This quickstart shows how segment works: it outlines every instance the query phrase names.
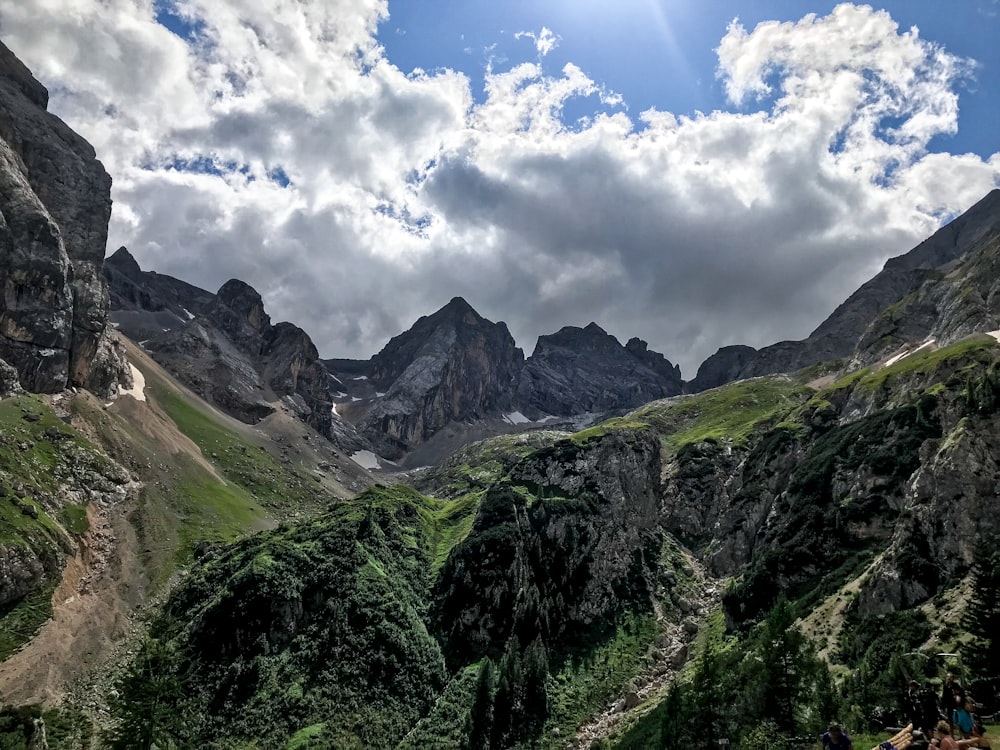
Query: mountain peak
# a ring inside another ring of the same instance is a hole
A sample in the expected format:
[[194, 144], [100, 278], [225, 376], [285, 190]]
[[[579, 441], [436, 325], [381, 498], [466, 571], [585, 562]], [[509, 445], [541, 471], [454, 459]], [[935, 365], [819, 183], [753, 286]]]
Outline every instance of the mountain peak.
[[129, 278], [137, 278], [141, 273], [141, 269], [138, 263], [125, 246], [122, 246], [110, 256], [106, 259], [105, 264], [111, 266]]

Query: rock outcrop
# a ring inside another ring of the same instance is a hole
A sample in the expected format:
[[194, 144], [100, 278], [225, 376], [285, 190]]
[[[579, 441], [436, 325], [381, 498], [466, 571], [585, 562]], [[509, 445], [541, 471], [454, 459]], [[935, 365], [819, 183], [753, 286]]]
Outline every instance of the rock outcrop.
[[466, 663], [486, 655], [498, 656], [512, 636], [526, 643], [539, 636], [549, 643], [568, 643], [598, 622], [607, 621], [636, 601], [649, 601], [654, 569], [659, 558], [662, 541], [658, 520], [660, 489], [660, 445], [656, 435], [650, 430], [618, 430], [581, 443], [566, 439], [527, 456], [513, 467], [508, 480], [494, 485], [485, 495], [468, 538], [454, 550], [441, 572], [435, 591], [434, 618], [444, 638], [444, 653], [452, 663]]
[[523, 364], [523, 353], [515, 344], [505, 324], [488, 321], [478, 314], [464, 299], [456, 297], [434, 314], [419, 319], [410, 330], [394, 338], [371, 360], [368, 377], [384, 395], [374, 402], [359, 423], [359, 430], [388, 458], [398, 457], [449, 423], [478, 419], [490, 415], [497, 416], [513, 407], [515, 382]]
[[592, 322], [584, 328], [568, 326], [553, 334], [539, 337], [534, 353], [527, 361], [518, 381], [518, 401], [526, 413], [538, 412], [560, 416], [628, 409], [660, 398], [681, 394], [682, 386], [680, 371], [660, 354], [648, 350], [645, 342], [634, 338], [624, 347], [612, 336]]
[[4, 293], [0, 308], [0, 356], [16, 368], [21, 384], [31, 391], [54, 392], [69, 386], [82, 386], [104, 396], [116, 393], [120, 383], [131, 383], [125, 356], [107, 326], [109, 298], [102, 271], [111, 207], [111, 180], [88, 143], [57, 118], [46, 111], [48, 96], [46, 90], [7, 48], [0, 43], [0, 284]]

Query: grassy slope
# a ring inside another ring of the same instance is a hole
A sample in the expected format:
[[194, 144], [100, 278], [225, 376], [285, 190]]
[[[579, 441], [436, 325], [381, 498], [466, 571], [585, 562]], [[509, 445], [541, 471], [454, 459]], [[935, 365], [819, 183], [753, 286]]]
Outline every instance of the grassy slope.
[[770, 376], [725, 385], [695, 395], [679, 397], [653, 402], [623, 417], [614, 419], [575, 434], [573, 439], [584, 440], [612, 429], [651, 426], [659, 432], [666, 447], [675, 452], [686, 445], [706, 440], [728, 440], [740, 445], [760, 426], [777, 419], [791, 411], [811, 395], [812, 391], [796, 381], [783, 376]]

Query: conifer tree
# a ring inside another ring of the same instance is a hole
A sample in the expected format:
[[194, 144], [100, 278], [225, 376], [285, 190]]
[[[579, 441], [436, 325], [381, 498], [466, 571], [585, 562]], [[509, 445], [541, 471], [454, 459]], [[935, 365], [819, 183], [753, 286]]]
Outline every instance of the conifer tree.
[[986, 677], [1000, 677], [1000, 639], [997, 635], [997, 630], [1000, 625], [1000, 554], [995, 549], [980, 554], [973, 566], [973, 595], [963, 618], [963, 624], [973, 639], [967, 650], [969, 664], [978, 675]]

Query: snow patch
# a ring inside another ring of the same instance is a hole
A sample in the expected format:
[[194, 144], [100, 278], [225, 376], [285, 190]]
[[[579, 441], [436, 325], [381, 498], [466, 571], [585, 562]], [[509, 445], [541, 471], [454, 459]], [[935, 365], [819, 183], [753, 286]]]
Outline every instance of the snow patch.
[[519, 411], [514, 411], [514, 412], [502, 415], [505, 421], [512, 425], [525, 424], [532, 422]]
[[361, 381], [368, 380], [368, 376], [357, 376], [359, 377], [354, 377], [353, 380], [357, 381]]
[[330, 377], [338, 383], [342, 385], [343, 385], [343, 381], [340, 380], [337, 376], [332, 373], [330, 373]]
[[930, 339], [915, 349], [909, 351], [905, 351], [892, 357], [884, 363], [883, 368], [889, 367], [905, 358], [935, 345], [936, 341], [935, 339]]
[[360, 397], [352, 396], [351, 399], [352, 402], [355, 402], [363, 400]]
[[999, 342], [1000, 342], [1000, 329], [997, 329], [999, 330], [988, 332], [987, 333], [987, 334], [995, 339]]
[[147, 401], [144, 392], [145, 384], [145, 380], [142, 372], [130, 362], [129, 364], [133, 380], [133, 389], [121, 389], [121, 395], [126, 396], [130, 396], [139, 401]]
[[543, 424], [554, 421], [559, 421], [560, 417], [552, 415], [548, 415], [541, 419], [537, 420], [537, 424]]
[[182, 307], [183, 312], [185, 313], [189, 321], [195, 318], [195, 315], [185, 308]]
[[376, 392], [376, 397], [383, 397], [387, 394], [384, 392]]
[[379, 469], [380, 467], [379, 457], [371, 451], [365, 450], [354, 452], [350, 457], [353, 461], [363, 468], [368, 469]]

